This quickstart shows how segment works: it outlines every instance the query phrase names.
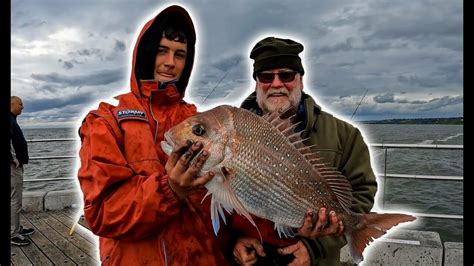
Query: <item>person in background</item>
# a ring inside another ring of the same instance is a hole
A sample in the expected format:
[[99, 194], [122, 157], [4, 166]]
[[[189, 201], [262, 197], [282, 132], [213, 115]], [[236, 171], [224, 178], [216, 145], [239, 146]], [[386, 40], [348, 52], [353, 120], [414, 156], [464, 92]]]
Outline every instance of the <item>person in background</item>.
[[185, 119], [197, 113], [196, 106], [183, 100], [194, 63], [196, 35], [191, 17], [184, 8], [174, 5], [164, 9], [143, 27], [134, 48], [129, 92], [115, 97], [119, 101], [117, 106], [102, 102], [97, 109], [88, 112], [79, 129], [81, 141], [78, 177], [84, 200], [84, 216], [92, 232], [99, 236], [100, 261], [104, 265], [228, 265], [224, 254], [228, 243], [225, 232], [221, 231], [218, 238], [214, 235], [210, 215], [210, 197], [201, 202], [206, 192], [204, 185], [215, 175], [211, 172], [202, 176], [197, 174], [210, 153], [202, 148], [202, 143], [188, 143], [173, 150], [169, 157], [164, 153], [160, 145], [165, 132]]
[[27, 143], [20, 127], [17, 122], [17, 117], [21, 114], [24, 107], [21, 98], [17, 96], [11, 96], [11, 104], [10, 113], [11, 117], [10, 122], [10, 140], [11, 146], [10, 150], [11, 172], [10, 171], [11, 179], [11, 204], [10, 208], [11, 220], [11, 244], [19, 246], [29, 245], [31, 241], [24, 237], [34, 233], [36, 231], [32, 228], [24, 228], [20, 223], [20, 213], [22, 209], [23, 189], [23, 178], [24, 170], [23, 165], [27, 164], [29, 159]]
[[[303, 45], [293, 40], [273, 37], [267, 37], [258, 42], [253, 48], [249, 57], [254, 60], [253, 69], [253, 77], [256, 82], [255, 91], [242, 102], [241, 107], [261, 116], [269, 112], [281, 111], [294, 107], [297, 116], [294, 122], [303, 121], [295, 130], [300, 132], [303, 139], [308, 138], [304, 143], [308, 145], [316, 145], [324, 162], [328, 163], [342, 173], [352, 185], [354, 201], [353, 211], [361, 213], [369, 213], [374, 203], [374, 198], [377, 188], [376, 178], [371, 165], [369, 150], [358, 128], [335, 117], [321, 108], [310, 95], [303, 92], [303, 76], [305, 72], [299, 54], [304, 49]], [[233, 223], [241, 235], [235, 244], [233, 254], [236, 261], [240, 264], [267, 264], [276, 265], [278, 258], [278, 253], [286, 258], [290, 255], [290, 265], [340, 265], [340, 250], [346, 243], [343, 233], [344, 225], [337, 218], [334, 212], [327, 213], [325, 207], [317, 211], [317, 221], [313, 224], [311, 220], [311, 209], [305, 218], [303, 227], [298, 229], [298, 235], [303, 236], [295, 239], [288, 246], [283, 246], [278, 241], [274, 241], [275, 248], [267, 243], [261, 244], [258, 236], [247, 221], [243, 219]], [[255, 218], [258, 226], [261, 231], [273, 229], [273, 223], [269, 221]], [[275, 250], [273, 257], [269, 254], [271, 250]]]

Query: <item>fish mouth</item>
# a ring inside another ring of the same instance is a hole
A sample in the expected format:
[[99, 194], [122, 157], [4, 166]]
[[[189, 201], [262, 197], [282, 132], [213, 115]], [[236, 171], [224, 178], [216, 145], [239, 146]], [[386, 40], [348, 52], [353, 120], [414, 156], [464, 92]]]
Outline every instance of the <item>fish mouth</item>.
[[164, 140], [160, 142], [162, 150], [169, 156], [176, 145], [171, 136], [170, 132], [168, 130], [164, 135]]

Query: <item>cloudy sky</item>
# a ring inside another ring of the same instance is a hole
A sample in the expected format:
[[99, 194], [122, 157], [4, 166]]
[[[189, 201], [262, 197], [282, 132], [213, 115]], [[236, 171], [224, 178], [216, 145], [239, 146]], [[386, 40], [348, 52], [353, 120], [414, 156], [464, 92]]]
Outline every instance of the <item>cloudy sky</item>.
[[11, 5], [11, 94], [21, 96], [25, 105], [24, 114], [19, 117], [20, 124], [26, 127], [59, 126], [75, 126], [87, 110], [97, 107], [99, 101], [115, 102], [110, 99], [115, 95], [128, 91], [132, 50], [139, 31], [144, 24], [166, 6], [178, 3], [189, 10], [197, 28], [197, 57], [186, 99], [197, 104], [202, 111], [218, 104], [239, 104], [253, 89], [255, 84], [251, 76], [250, 50], [257, 41], [267, 36], [291, 38], [304, 44], [305, 49], [301, 55], [306, 73], [304, 77], [305, 91], [314, 96], [323, 107], [346, 119], [350, 119], [359, 104], [354, 121], [391, 118], [446, 117], [463, 116], [463, 4], [461, 0], [372, 0], [357, 1], [309, 0], [278, 1], [258, 0], [223, 1], [219, 0], [159, 1], [137, 0], [97, 1], [93, 0], [12, 0]]

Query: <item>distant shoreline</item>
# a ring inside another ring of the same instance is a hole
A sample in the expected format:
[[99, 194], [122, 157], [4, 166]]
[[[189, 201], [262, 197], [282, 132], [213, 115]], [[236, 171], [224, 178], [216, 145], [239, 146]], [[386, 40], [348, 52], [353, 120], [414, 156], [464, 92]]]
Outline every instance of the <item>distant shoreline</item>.
[[463, 125], [463, 117], [455, 117], [451, 118], [426, 118], [404, 119], [393, 119], [377, 120], [361, 121], [358, 123], [367, 124], [433, 124], [454, 125]]
[[[375, 120], [357, 121], [357, 123], [364, 124], [433, 124], [456, 125], [463, 125], [463, 117], [454, 117], [450, 118], [425, 118], [403, 119], [405, 118], [399, 119], [393, 119]], [[24, 129], [51, 129], [56, 128], [76, 130], [78, 129], [76, 127], [68, 126], [57, 126], [59, 125], [51, 126], [46, 126], [38, 126], [34, 127], [28, 126], [24, 127]]]

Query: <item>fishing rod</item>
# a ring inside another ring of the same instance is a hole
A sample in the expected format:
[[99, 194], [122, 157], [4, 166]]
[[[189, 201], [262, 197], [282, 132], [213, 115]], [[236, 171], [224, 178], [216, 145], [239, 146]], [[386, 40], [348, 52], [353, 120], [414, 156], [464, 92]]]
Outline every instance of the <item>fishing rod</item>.
[[219, 81], [214, 87], [208, 94], [204, 99], [201, 104], [203, 104], [214, 91], [221, 82], [225, 77], [229, 71], [230, 70], [226, 71], [222, 78]]
[[367, 89], [364, 94], [362, 98], [358, 104], [350, 119], [352, 120], [353, 117], [356, 113], [358, 109], [366, 95], [366, 94], [368, 91], [368, 89]]

